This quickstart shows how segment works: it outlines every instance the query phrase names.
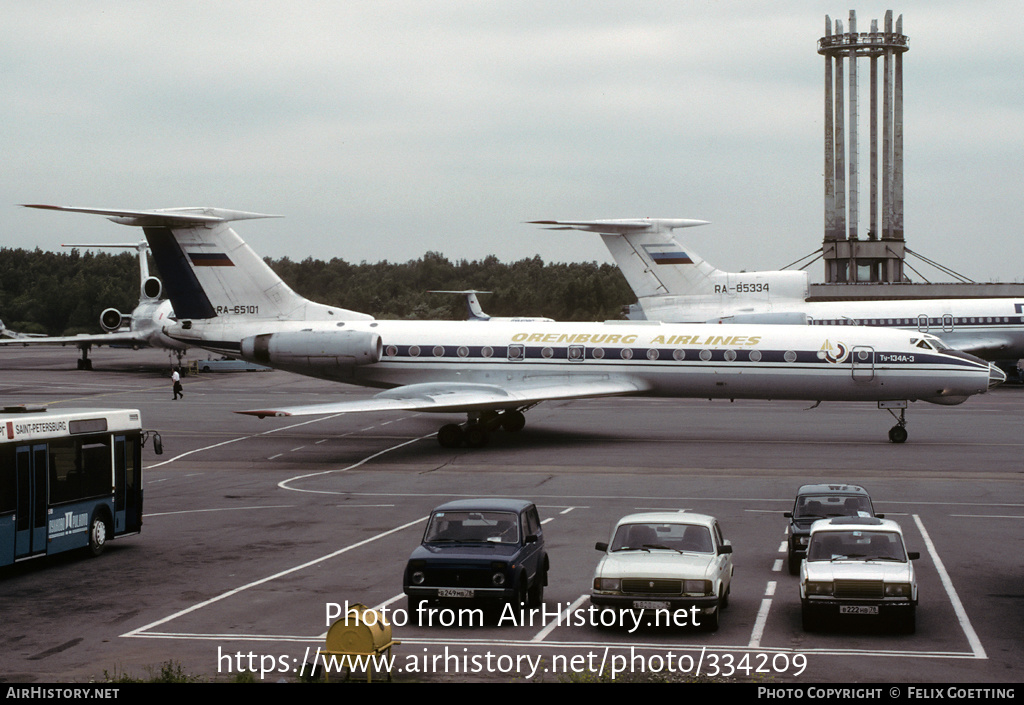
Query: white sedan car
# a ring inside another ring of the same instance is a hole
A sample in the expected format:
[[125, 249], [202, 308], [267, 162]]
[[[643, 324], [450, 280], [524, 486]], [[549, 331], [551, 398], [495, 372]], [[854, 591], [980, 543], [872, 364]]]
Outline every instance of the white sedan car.
[[718, 628], [720, 610], [727, 606], [734, 568], [731, 543], [723, 538], [718, 521], [712, 516], [681, 512], [658, 512], [627, 515], [616, 524], [609, 543], [598, 542], [595, 547], [605, 553], [595, 570], [591, 600], [595, 606], [632, 610], [655, 610], [659, 616], [651, 623], [682, 625], [681, 616], [687, 625], [700, 626], [712, 631]]
[[919, 557], [918, 552], [906, 552], [901, 527], [894, 521], [872, 517], [837, 517], [817, 521], [812, 525], [807, 555], [801, 567], [800, 591], [803, 627], [809, 631], [817, 627], [824, 618], [837, 615], [864, 615], [897, 625], [910, 634], [915, 631], [918, 594], [916, 577], [912, 561]]

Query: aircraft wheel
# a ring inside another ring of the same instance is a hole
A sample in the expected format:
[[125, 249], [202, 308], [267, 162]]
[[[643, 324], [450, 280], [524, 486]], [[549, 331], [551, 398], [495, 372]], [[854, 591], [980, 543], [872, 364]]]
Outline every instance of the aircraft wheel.
[[474, 423], [467, 426], [463, 432], [466, 445], [471, 448], [480, 448], [487, 444], [487, 433], [483, 426]]
[[449, 448], [457, 448], [462, 444], [464, 435], [462, 430], [458, 424], [446, 424], [440, 428], [437, 434], [437, 440], [442, 447]]
[[522, 430], [525, 425], [525, 417], [523, 413], [518, 411], [508, 411], [501, 415], [501, 427], [508, 432], [517, 432]]
[[889, 440], [894, 443], [902, 443], [906, 441], [908, 437], [908, 433], [904, 427], [897, 425], [890, 429], [889, 434]]

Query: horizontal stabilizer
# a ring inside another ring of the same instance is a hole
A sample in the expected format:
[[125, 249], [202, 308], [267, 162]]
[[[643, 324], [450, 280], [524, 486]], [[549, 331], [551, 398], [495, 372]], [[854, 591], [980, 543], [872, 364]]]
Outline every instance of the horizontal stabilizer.
[[124, 210], [72, 207], [38, 204], [22, 204], [24, 207], [51, 210], [102, 215], [114, 222], [125, 225], [144, 227], [162, 226], [171, 227], [179, 227], [189, 224], [203, 224], [218, 223], [241, 220], [267, 218], [278, 218], [283, 216], [271, 215], [215, 208], [194, 207], [148, 210]]
[[679, 228], [698, 226], [708, 224], [708, 221], [685, 219], [643, 218], [639, 219], [619, 219], [580, 221], [566, 221], [552, 220], [528, 221], [532, 224], [558, 226], [547, 229], [556, 230], [566, 230], [573, 229], [604, 234], [624, 234], [648, 231], [652, 232], [667, 231]]

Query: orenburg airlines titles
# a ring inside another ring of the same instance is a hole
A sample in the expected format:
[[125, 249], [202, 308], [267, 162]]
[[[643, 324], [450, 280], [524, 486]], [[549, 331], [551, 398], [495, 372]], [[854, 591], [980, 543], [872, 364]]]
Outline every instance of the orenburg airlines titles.
[[[520, 332], [512, 336], [512, 342], [540, 343], [613, 344], [629, 345], [636, 343], [639, 335], [542, 333], [534, 333]], [[651, 345], [735, 346], [756, 346], [761, 340], [761, 336], [719, 336], [681, 335], [670, 336], [658, 335], [650, 339], [646, 344]]]

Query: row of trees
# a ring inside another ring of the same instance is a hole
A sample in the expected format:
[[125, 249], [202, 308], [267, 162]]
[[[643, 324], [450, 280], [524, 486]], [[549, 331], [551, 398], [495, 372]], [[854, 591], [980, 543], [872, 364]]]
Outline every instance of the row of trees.
[[[463, 298], [427, 293], [432, 290], [457, 290], [472, 289], [494, 292], [480, 299], [486, 313], [497, 316], [545, 316], [559, 320], [601, 320], [623, 318], [623, 309], [636, 300], [617, 266], [593, 263], [546, 263], [538, 256], [508, 264], [490, 256], [482, 260], [453, 262], [437, 252], [427, 252], [423, 257], [403, 263], [382, 262], [353, 264], [340, 259], [325, 261], [308, 258], [300, 262], [266, 259], [267, 263], [299, 294], [315, 301], [366, 313], [382, 319], [461, 319], [467, 317]], [[139, 271], [135, 253], [52, 252], [0, 248], [0, 318], [12, 331], [64, 335], [99, 331], [99, 313], [110, 306], [129, 313], [139, 299]]]

